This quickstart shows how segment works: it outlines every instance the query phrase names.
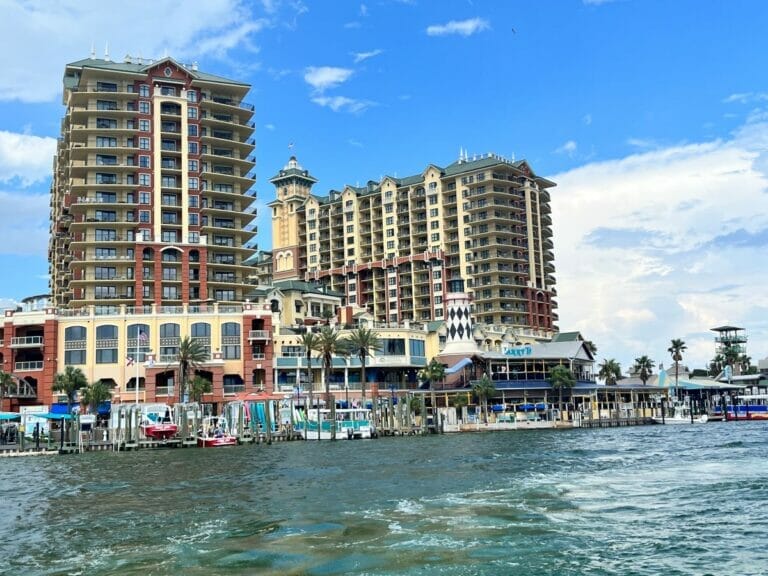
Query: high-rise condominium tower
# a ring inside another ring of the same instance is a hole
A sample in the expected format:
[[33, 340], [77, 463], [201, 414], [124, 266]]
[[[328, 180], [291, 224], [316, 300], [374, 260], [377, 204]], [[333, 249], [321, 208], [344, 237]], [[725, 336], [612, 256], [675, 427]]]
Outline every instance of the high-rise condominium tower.
[[556, 329], [554, 261], [549, 190], [555, 183], [534, 174], [526, 161], [510, 161], [493, 154], [470, 158], [464, 153], [457, 161], [445, 167], [429, 164], [422, 173], [403, 178], [387, 177], [363, 187], [351, 186], [319, 196], [311, 190], [317, 180], [293, 158], [270, 180], [276, 188], [276, 199], [269, 204], [272, 214], [274, 280], [297, 278], [322, 282], [345, 294], [347, 303], [367, 309], [379, 321], [388, 322], [446, 320], [446, 294], [467, 292], [471, 296], [475, 323], [504, 330], [528, 329], [551, 335]]
[[65, 66], [63, 98], [66, 109], [57, 150], [51, 200], [50, 281], [54, 306], [76, 308], [93, 305], [108, 311], [122, 304], [130, 306], [195, 304], [207, 301], [242, 301], [248, 290], [246, 260], [254, 251], [245, 246], [254, 236], [251, 188], [253, 184], [253, 106], [243, 102], [250, 85], [198, 71], [197, 65], [185, 66], [168, 57], [158, 61], [126, 58], [123, 63], [91, 57]]

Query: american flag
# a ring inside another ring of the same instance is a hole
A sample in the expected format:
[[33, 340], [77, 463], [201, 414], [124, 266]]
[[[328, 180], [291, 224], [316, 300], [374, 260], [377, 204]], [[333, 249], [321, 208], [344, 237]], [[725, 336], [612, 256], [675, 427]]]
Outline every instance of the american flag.
[[127, 366], [132, 366], [134, 363], [134, 357], [129, 355], [126, 359], [127, 363]]

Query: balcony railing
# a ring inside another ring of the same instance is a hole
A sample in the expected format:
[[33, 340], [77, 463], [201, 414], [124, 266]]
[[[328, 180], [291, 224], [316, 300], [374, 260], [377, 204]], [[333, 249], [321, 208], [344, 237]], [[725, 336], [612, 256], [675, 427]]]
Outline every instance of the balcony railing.
[[268, 340], [272, 337], [270, 331], [266, 330], [250, 330], [248, 335], [249, 340]]
[[35, 347], [43, 346], [43, 336], [29, 336], [27, 337], [13, 337], [11, 340], [11, 348]]
[[41, 360], [39, 361], [34, 361], [16, 362], [14, 365], [14, 371], [42, 371], [44, 362]]

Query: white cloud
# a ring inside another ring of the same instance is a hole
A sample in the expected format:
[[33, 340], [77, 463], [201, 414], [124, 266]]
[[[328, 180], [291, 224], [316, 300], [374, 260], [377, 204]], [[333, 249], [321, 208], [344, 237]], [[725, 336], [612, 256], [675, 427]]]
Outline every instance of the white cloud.
[[764, 255], [768, 246], [768, 121], [757, 120], [746, 123], [729, 141], [711, 141], [642, 151], [617, 160], [591, 163], [550, 178], [559, 184], [552, 191], [553, 218], [560, 325], [562, 330], [580, 330], [598, 345], [600, 357], [615, 357], [626, 370], [635, 358], [646, 353], [658, 362], [669, 363], [668, 345], [672, 338], [683, 338], [689, 347], [684, 363], [703, 368], [714, 354], [713, 327], [727, 323], [747, 328], [750, 335], [749, 351], [754, 359], [768, 356], [768, 295], [758, 287], [765, 285]]
[[0, 204], [4, 209], [0, 210], [0, 254], [27, 255], [40, 256], [46, 254], [49, 234], [49, 207], [50, 197], [48, 193], [40, 194], [34, 194], [0, 191]]
[[54, 3], [36, 0], [28, 2], [3, 3], [3, 17], [0, 21], [0, 35], [6, 44], [15, 48], [0, 51], [0, 66], [5, 71], [0, 80], [0, 100], [18, 100], [30, 102], [52, 101], [60, 94], [63, 64], [89, 57], [91, 45], [95, 43], [98, 57], [102, 57], [107, 42], [112, 59], [121, 60], [126, 53], [155, 59], [166, 53], [183, 62], [202, 59], [209, 56], [222, 57], [232, 48], [256, 50], [251, 40], [256, 32], [270, 24], [269, 20], [255, 17], [249, 4], [243, 0], [213, 0], [197, 3], [193, 10], [180, 10], [176, 0], [139, 0], [131, 3], [117, 2], [108, 5], [94, 0], [60, 0]]
[[355, 53], [353, 54], [354, 58], [354, 62], [355, 64], [359, 63], [368, 59], [379, 55], [383, 53], [383, 50], [379, 49], [377, 49], [367, 52]]
[[317, 96], [312, 98], [312, 102], [324, 107], [328, 107], [335, 112], [344, 111], [358, 114], [374, 104], [371, 102], [357, 100], [342, 96]]
[[576, 153], [578, 146], [576, 142], [570, 139], [561, 146], [555, 150], [555, 152], [568, 155], [572, 157]]
[[310, 67], [305, 70], [304, 80], [318, 92], [322, 93], [326, 90], [337, 86], [348, 80], [353, 73], [352, 69], [324, 66], [322, 67]]
[[730, 95], [723, 100], [724, 103], [738, 103], [743, 104], [768, 101], [768, 93], [760, 93], [748, 92], [746, 93], [735, 93]]
[[428, 26], [426, 31], [428, 36], [440, 36], [456, 34], [466, 37], [490, 28], [489, 22], [485, 19], [478, 17], [461, 21], [449, 21], [448, 23], [440, 25], [432, 25]]
[[632, 147], [640, 149], [652, 149], [657, 147], [657, 143], [651, 139], [647, 139], [637, 138], [632, 137], [627, 139], [627, 144]]
[[17, 178], [25, 186], [50, 178], [52, 171], [53, 159], [56, 149], [56, 139], [48, 137], [41, 137], [4, 131], [0, 131], [0, 182], [8, 182]]

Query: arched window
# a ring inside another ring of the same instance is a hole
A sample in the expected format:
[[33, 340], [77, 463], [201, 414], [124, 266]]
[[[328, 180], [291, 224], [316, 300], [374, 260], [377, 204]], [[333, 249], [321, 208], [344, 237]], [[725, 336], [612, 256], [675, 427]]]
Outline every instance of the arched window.
[[73, 326], [65, 329], [65, 365], [84, 365], [86, 361], [87, 328], [82, 326]]
[[193, 323], [191, 327], [191, 338], [197, 340], [201, 346], [205, 349], [207, 355], [210, 359], [211, 347], [211, 328], [209, 323], [201, 322]]
[[222, 354], [224, 359], [239, 359], [241, 356], [241, 328], [239, 323], [232, 322], [228, 322], [221, 325], [222, 345]]
[[150, 329], [148, 324], [132, 324], [127, 327], [127, 346], [128, 356], [132, 358], [135, 362], [145, 362], [151, 349], [150, 345], [151, 337]]
[[96, 327], [96, 364], [116, 364], [118, 361], [118, 327], [115, 325], [104, 325]]
[[159, 362], [162, 364], [173, 363], [177, 362], [180, 338], [180, 325], [175, 323], [165, 323], [160, 325], [160, 339]]

